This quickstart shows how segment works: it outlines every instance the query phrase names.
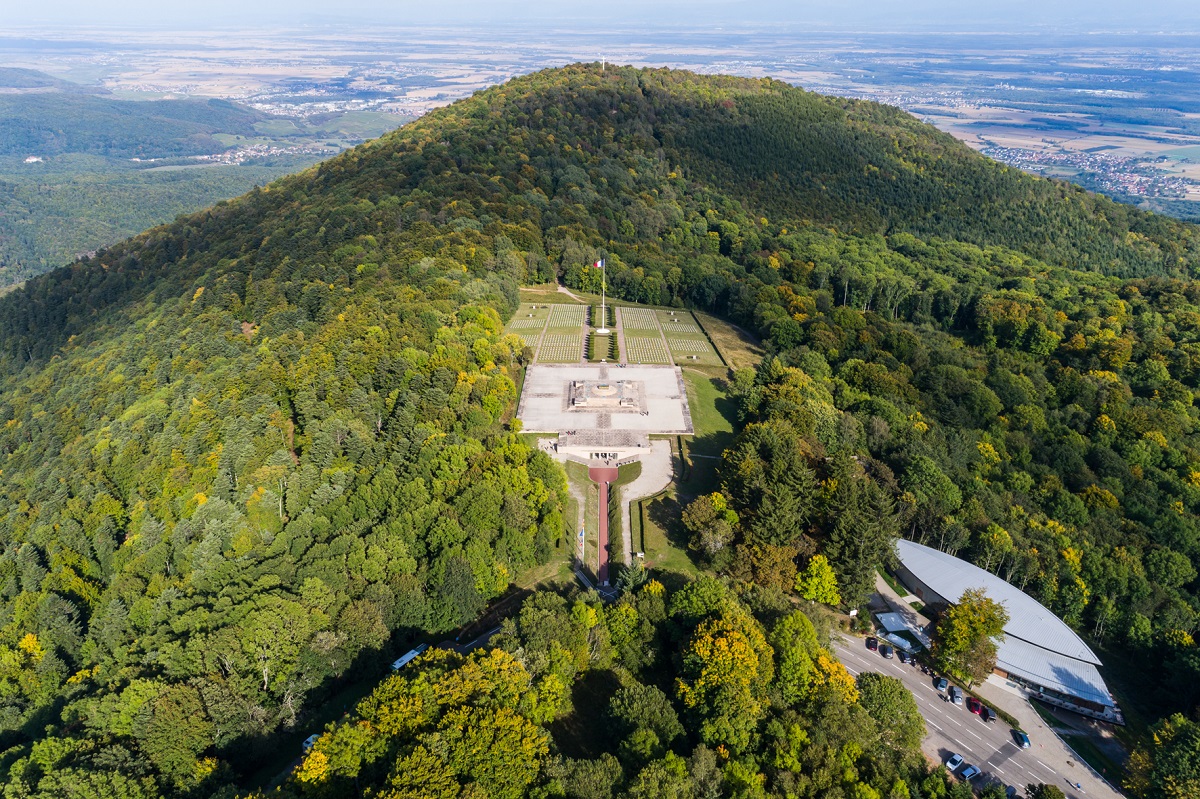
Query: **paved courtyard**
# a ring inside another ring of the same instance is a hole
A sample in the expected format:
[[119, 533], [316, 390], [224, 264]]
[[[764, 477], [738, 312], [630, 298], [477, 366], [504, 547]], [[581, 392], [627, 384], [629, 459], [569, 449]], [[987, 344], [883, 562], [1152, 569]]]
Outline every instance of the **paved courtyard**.
[[[691, 434], [693, 429], [681, 372], [677, 367], [664, 366], [602, 364], [572, 364], [568, 365], [536, 364], [527, 368], [518, 415], [526, 432], [565, 433], [569, 431], [628, 431], [640, 433]], [[606, 405], [576, 406], [571, 402], [571, 385], [577, 381], [593, 384], [633, 384], [630, 392], [637, 400], [628, 406]]]

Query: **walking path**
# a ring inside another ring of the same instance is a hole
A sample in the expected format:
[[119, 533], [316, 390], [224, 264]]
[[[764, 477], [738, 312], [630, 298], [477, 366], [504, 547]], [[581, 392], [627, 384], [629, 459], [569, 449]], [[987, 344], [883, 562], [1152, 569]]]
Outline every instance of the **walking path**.
[[627, 352], [625, 344], [624, 326], [623, 324], [622, 311], [620, 307], [614, 307], [615, 323], [615, 330], [617, 338], [618, 348], [618, 362], [622, 364], [627, 364]]
[[907, 624], [923, 630], [930, 624], [930, 620], [912, 607], [908, 602], [920, 600], [916, 597], [911, 595], [902, 597], [876, 572], [875, 585], [876, 594], [888, 605], [890, 610], [902, 616]]
[[[587, 363], [589, 354], [588, 351], [588, 343], [592, 326], [586, 322], [582, 327], [582, 346], [580, 351], [581, 355], [580, 360], [581, 363]], [[590, 318], [590, 310], [587, 312]]]
[[618, 469], [614, 467], [593, 467], [589, 469], [589, 478], [598, 484], [599, 488], [598, 509], [598, 553], [597, 576], [600, 585], [605, 586], [609, 584], [609, 516], [608, 512], [609, 490], [610, 484], [618, 478]]
[[638, 478], [627, 485], [620, 488], [623, 526], [624, 560], [626, 565], [631, 565], [634, 552], [631, 519], [631, 508], [633, 501], [656, 494], [668, 486], [673, 478], [673, 462], [671, 450], [671, 442], [667, 440], [652, 440], [648, 451], [639, 458], [642, 465], [642, 471]]
[[561, 285], [557, 285], [557, 291], [566, 295], [577, 302], [584, 303], [583, 299], [573, 293], [568, 289]]

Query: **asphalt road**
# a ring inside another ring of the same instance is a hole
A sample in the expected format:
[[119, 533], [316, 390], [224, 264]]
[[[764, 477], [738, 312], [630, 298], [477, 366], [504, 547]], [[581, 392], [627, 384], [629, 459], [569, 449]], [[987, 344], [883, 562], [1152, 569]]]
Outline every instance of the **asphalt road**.
[[1013, 786], [1022, 791], [1027, 784], [1043, 783], [1060, 787], [1069, 798], [1084, 799], [1083, 793], [1074, 789], [1069, 776], [1057, 772], [1037, 757], [1034, 749], [1021, 749], [1014, 741], [1010, 727], [1001, 720], [988, 723], [962, 706], [954, 706], [935, 689], [933, 678], [912, 665], [906, 665], [895, 659], [889, 660], [867, 649], [863, 639], [834, 635], [834, 643], [838, 657], [854, 676], [865, 671], [872, 671], [901, 679], [912, 693], [926, 722], [927, 736], [923, 743], [923, 752], [943, 763], [954, 753], [961, 754], [967, 764], [976, 765], [983, 773], [973, 781], [977, 789], [993, 781]]

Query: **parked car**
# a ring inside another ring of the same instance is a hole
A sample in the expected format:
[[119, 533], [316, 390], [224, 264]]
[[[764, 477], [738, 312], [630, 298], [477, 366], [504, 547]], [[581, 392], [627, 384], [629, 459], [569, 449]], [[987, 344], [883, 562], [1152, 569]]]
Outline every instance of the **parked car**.
[[901, 663], [908, 664], [913, 658], [906, 651], [902, 650], [897, 650], [897, 657]]
[[995, 722], [997, 719], [997, 713], [991, 707], [984, 707], [981, 715], [985, 722]]
[[962, 689], [957, 686], [950, 686], [949, 693], [950, 699], [952, 703], [959, 706], [963, 705], [964, 697]]
[[946, 691], [949, 684], [947, 679], [943, 677], [935, 677], [934, 684], [935, 688], [940, 692]]
[[979, 700], [974, 697], [968, 697], [966, 700], [966, 708], [972, 713], [981, 715], [983, 707]]
[[953, 752], [950, 757], [945, 762], [946, 767], [949, 772], [953, 773], [963, 764], [964, 759], [962, 755]]
[[1022, 749], [1026, 749], [1030, 748], [1030, 740], [1027, 734], [1022, 731], [1014, 729], [1012, 732], [1013, 737], [1016, 742]]
[[309, 736], [303, 741], [303, 752], [309, 752], [321, 736], [317, 733]]
[[866, 637], [866, 646], [868, 650], [873, 651], [877, 651], [879, 646], [877, 639], [874, 637]]
[[981, 771], [980, 769], [972, 765], [968, 765], [960, 772], [960, 776], [964, 781], [969, 781], [980, 775]]
[[879, 649], [879, 653], [886, 659], [892, 659], [894, 656], [894, 650], [892, 646], [886, 645], [881, 645]]

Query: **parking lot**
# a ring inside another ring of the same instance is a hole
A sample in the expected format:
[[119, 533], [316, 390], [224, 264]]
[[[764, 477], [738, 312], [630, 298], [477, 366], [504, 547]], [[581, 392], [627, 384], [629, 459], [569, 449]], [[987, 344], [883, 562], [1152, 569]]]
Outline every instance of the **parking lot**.
[[[1115, 798], [1121, 796], [1092, 775], [1084, 766], [1065, 756], [1066, 748], [1048, 729], [1027, 729], [1032, 745], [1030, 749], [1020, 749], [1014, 740], [1011, 729], [1002, 719], [988, 724], [964, 706], [954, 706], [934, 686], [934, 679], [916, 666], [903, 664], [897, 659], [885, 659], [880, 654], [868, 650], [863, 639], [835, 634], [834, 643], [839, 660], [856, 676], [864, 671], [872, 671], [901, 679], [913, 694], [928, 727], [922, 750], [930, 757], [943, 764], [952, 754], [962, 754], [966, 763], [977, 767], [983, 772], [974, 782], [977, 788], [994, 781], [1013, 786], [1022, 791], [1027, 784], [1045, 783], [1060, 788], [1069, 799]], [[1053, 768], [1058, 763], [1070, 763], [1065, 769]], [[1082, 783], [1082, 789], [1075, 789], [1076, 782]]]

